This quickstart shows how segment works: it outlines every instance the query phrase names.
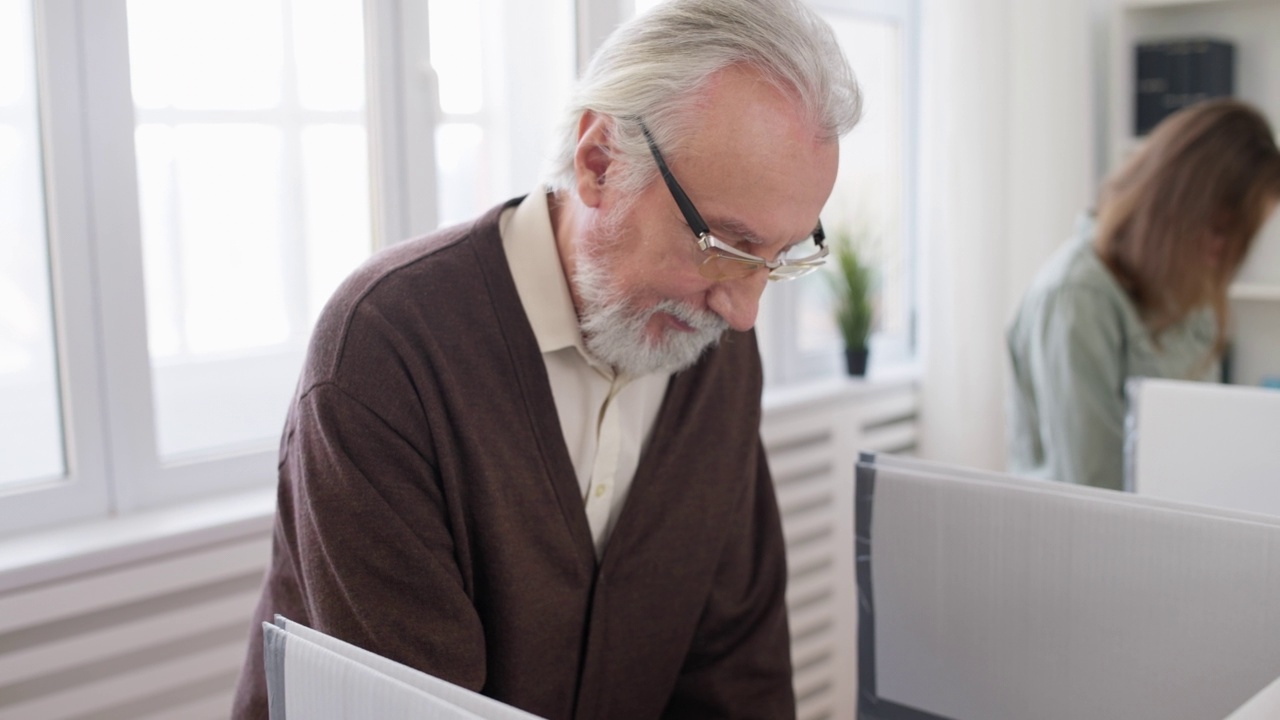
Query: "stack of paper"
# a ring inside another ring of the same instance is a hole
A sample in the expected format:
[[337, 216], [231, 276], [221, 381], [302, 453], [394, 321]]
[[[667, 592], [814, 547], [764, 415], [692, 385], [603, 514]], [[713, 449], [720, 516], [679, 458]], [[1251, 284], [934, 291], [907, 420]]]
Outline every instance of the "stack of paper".
[[275, 624], [263, 623], [265, 667], [271, 720], [351, 720], [371, 718], [390, 720], [537, 720], [536, 716], [344, 642], [277, 615]]

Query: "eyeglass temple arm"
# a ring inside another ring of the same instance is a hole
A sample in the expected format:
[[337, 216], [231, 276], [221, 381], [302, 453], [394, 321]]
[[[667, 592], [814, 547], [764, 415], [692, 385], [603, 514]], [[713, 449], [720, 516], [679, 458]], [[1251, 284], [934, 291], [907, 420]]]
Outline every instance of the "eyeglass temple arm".
[[640, 122], [640, 127], [645, 137], [650, 150], [662, 175], [664, 180], [686, 220], [695, 234], [700, 237], [709, 233], [709, 227], [702, 218], [669, 169], [650, 132], [644, 124]]
[[[640, 127], [646, 139], [647, 143], [665, 182], [694, 233], [701, 237], [709, 232], [709, 227], [702, 218], [669, 169], [650, 132], [644, 123], [640, 123]], [[825, 247], [825, 233], [820, 219], [813, 232], [813, 240], [819, 248]]]

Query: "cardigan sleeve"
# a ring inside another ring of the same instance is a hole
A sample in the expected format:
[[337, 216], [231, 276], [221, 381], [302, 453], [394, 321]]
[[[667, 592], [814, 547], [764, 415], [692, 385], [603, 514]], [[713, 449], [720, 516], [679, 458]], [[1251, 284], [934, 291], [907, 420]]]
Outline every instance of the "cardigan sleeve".
[[1126, 405], [1124, 396], [1125, 358], [1123, 323], [1115, 308], [1099, 293], [1086, 288], [1064, 287], [1047, 296], [1037, 319], [1036, 340], [1029, 344], [1029, 370], [1039, 409], [1039, 427], [1050, 475], [1055, 480], [1119, 490], [1123, 484], [1123, 442]]
[[756, 478], [750, 492], [743, 493], [743, 506], [738, 516], [742, 519], [729, 534], [698, 629], [663, 717], [671, 719], [757, 718], [775, 720], [795, 717], [795, 708], [785, 596], [787, 574], [784, 545], [774, 488], [762, 444], [758, 444]]
[[413, 445], [374, 412], [336, 386], [328, 383], [313, 388], [296, 403], [286, 430], [281, 466], [280, 505], [277, 515], [272, 566], [267, 577], [235, 703], [234, 718], [267, 717], [260, 625], [277, 613], [371, 651], [477, 691], [485, 681], [484, 634], [455, 558], [447, 517], [434, 468]]

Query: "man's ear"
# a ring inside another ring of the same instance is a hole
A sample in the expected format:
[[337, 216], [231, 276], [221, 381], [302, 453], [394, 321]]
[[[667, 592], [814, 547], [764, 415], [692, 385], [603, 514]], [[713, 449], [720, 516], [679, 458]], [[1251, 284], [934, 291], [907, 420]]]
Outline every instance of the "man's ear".
[[589, 110], [583, 113], [578, 126], [578, 142], [574, 156], [574, 164], [578, 197], [586, 207], [598, 208], [603, 201], [606, 172], [612, 161], [610, 150], [610, 136], [613, 126], [612, 119]]

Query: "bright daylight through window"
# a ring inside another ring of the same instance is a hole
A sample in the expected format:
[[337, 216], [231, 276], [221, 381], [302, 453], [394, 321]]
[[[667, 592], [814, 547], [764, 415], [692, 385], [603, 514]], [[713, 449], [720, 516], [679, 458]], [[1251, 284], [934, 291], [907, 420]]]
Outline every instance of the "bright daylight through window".
[[538, 180], [574, 76], [574, 2], [570, 0], [427, 0], [430, 18], [430, 60], [436, 79], [438, 101], [435, 134], [437, 180], [438, 224], [444, 226], [472, 219], [497, 203], [530, 191]]
[[573, 0], [386, 0], [119, 0], [79, 3], [0, 0], [0, 535], [77, 519], [122, 515], [229, 492], [269, 487], [274, 481], [275, 447], [315, 319], [337, 285], [375, 249], [477, 214], [535, 186], [572, 81], [576, 51]]
[[43, 184], [35, 58], [30, 3], [25, 0], [0, 0], [0, 488], [16, 483], [57, 478], [65, 472], [59, 388]]
[[[611, 14], [594, 15], [572, 0], [96, 0], [90, 2], [0, 1], [0, 535], [82, 519], [112, 517], [270, 485], [275, 480], [275, 449], [315, 319], [339, 282], [378, 247], [466, 219], [535, 188], [554, 140], [586, 38], [604, 36]], [[879, 362], [909, 355], [912, 306], [910, 72], [912, 26], [895, 2], [810, 0], [836, 29], [868, 98], [865, 119], [842, 146], [841, 175], [823, 219], [829, 238], [843, 231], [868, 233], [878, 270]], [[759, 321], [768, 383], [779, 386], [835, 373], [839, 349], [824, 282], [815, 277], [771, 287]]]
[[159, 454], [165, 457], [275, 443], [313, 320], [337, 284], [372, 248], [366, 127], [362, 8], [358, 0], [262, 2], [258, 0], [174, 3], [169, 0], [128, 0], [129, 40], [147, 303], [147, 322]]

